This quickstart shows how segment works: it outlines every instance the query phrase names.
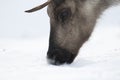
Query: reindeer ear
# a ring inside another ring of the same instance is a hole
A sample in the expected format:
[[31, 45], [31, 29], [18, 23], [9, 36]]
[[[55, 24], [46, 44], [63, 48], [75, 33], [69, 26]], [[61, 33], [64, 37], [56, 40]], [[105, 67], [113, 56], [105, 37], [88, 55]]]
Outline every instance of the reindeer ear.
[[58, 6], [64, 2], [66, 0], [53, 0], [53, 2], [54, 2], [56, 6]]

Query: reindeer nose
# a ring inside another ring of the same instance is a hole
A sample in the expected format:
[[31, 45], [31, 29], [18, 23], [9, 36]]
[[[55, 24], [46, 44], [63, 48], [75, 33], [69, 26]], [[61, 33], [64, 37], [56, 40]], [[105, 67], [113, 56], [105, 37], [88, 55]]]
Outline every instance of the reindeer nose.
[[54, 65], [58, 65], [66, 63], [68, 64], [72, 63], [75, 57], [73, 54], [66, 50], [62, 49], [58, 48], [60, 49], [54, 49], [50, 50], [52, 49], [48, 50], [47, 57], [49, 63]]

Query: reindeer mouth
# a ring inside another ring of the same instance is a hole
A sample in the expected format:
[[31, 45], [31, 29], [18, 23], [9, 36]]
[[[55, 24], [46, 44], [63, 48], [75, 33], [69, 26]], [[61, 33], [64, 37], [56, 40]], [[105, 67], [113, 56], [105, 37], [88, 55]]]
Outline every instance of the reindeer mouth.
[[47, 57], [49, 63], [54, 65], [58, 65], [66, 63], [68, 64], [72, 63], [75, 57], [73, 54], [66, 50], [59, 48], [56, 49], [48, 50]]

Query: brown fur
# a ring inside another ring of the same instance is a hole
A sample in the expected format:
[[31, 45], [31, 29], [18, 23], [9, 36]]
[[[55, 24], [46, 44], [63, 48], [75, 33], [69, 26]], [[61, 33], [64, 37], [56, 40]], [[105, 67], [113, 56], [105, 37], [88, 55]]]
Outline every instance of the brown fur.
[[103, 11], [112, 5], [118, 4], [120, 1], [120, 0], [48, 0], [47, 2], [43, 4], [32, 9], [25, 11], [28, 12], [33, 12], [38, 10], [48, 5], [48, 11], [47, 11], [50, 18], [50, 23], [51, 27], [50, 34], [49, 49], [47, 55], [48, 61], [52, 64], [58, 65], [59, 64], [68, 63], [72, 63], [74, 59], [77, 55], [80, 48], [86, 40], [88, 40], [93, 30], [96, 23], [96, 21], [99, 17]]
[[[50, 39], [50, 46], [49, 44], [50, 48], [52, 43], [55, 44], [61, 48], [66, 50], [68, 51], [75, 56], [78, 54], [79, 49], [83, 44], [90, 36], [94, 28], [97, 19], [104, 10], [113, 4], [120, 2], [120, 0], [63, 0], [65, 1], [59, 4], [61, 5], [56, 5], [55, 0], [53, 0], [53, 1], [48, 7], [48, 14], [50, 18], [51, 28], [51, 33], [50, 35], [52, 39]], [[64, 22], [59, 21], [56, 17], [58, 16], [58, 12], [59, 13], [64, 9], [70, 9], [71, 11], [71, 16]], [[49, 57], [50, 52], [48, 50], [48, 58], [56, 61], [52, 62], [53, 64], [60, 63], [55, 57], [60, 57], [55, 55], [54, 58]], [[53, 51], [55, 50], [53, 49], [52, 49]], [[58, 52], [54, 53], [57, 54], [57, 53]], [[63, 64], [65, 62], [64, 60]], [[64, 54], [63, 55], [64, 57]], [[62, 60], [62, 57], [61, 58]]]

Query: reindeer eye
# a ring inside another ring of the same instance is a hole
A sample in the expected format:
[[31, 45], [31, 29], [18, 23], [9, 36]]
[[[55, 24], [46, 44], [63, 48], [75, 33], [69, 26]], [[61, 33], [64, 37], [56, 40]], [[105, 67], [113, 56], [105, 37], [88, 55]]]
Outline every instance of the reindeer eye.
[[71, 13], [70, 9], [63, 9], [63, 10], [59, 12], [58, 16], [58, 20], [61, 22], [65, 22], [71, 15]]

